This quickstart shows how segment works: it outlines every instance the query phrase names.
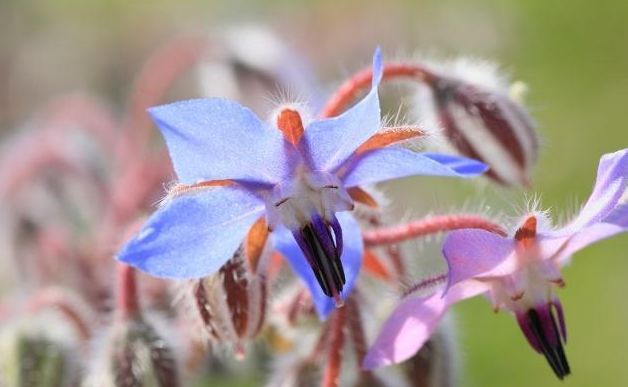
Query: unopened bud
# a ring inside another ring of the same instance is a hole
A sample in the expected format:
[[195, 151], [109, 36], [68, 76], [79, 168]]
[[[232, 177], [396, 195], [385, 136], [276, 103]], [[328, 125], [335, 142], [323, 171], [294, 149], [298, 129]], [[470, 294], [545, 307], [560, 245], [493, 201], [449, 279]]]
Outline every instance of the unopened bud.
[[[450, 75], [436, 75], [432, 83], [424, 89], [422, 95], [430, 97], [420, 99], [417, 103], [432, 105], [435, 111], [429, 113], [443, 133], [445, 140], [454, 150], [462, 155], [482, 161], [490, 167], [486, 175], [493, 180], [501, 184], [526, 186], [530, 184], [530, 171], [536, 161], [539, 144], [533, 121], [518, 100], [510, 95], [506, 87], [501, 88], [496, 85], [487, 86]], [[424, 106], [421, 111], [422, 115], [428, 114]]]
[[265, 320], [267, 299], [267, 287], [264, 275], [252, 270], [244, 260], [244, 249], [240, 248], [232, 258], [214, 275], [193, 282], [187, 292], [186, 298], [192, 298], [186, 302], [191, 304], [202, 324], [203, 328], [211, 340], [230, 345], [237, 358], [243, 358], [245, 354], [245, 343], [257, 336], [261, 329]]
[[53, 312], [46, 312], [25, 319], [19, 319], [3, 328], [0, 334], [0, 386], [6, 387], [21, 386], [76, 386], [79, 380], [79, 367], [74, 360], [78, 357], [80, 343], [71, 324], [64, 320], [64, 316]]
[[95, 364], [89, 376], [84, 382], [84, 386], [113, 387], [133, 387], [140, 386], [163, 387], [176, 387], [181, 385], [179, 365], [175, 350], [165, 338], [159, 334], [155, 327], [139, 317], [134, 319], [119, 319], [114, 325], [108, 337], [99, 362]]
[[256, 111], [267, 111], [269, 107], [267, 95], [279, 87], [283, 90], [287, 90], [287, 96], [296, 95], [314, 95], [317, 91], [307, 63], [287, 46], [271, 31], [257, 25], [241, 25], [215, 32], [210, 52], [201, 67], [200, 78], [204, 94], [208, 96], [218, 96], [239, 100]]

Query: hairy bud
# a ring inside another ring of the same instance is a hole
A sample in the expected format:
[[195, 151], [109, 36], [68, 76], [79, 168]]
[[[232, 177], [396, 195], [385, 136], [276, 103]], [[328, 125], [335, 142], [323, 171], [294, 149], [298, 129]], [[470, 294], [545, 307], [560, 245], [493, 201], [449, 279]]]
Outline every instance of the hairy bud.
[[159, 387], [176, 387], [181, 385], [181, 374], [176, 353], [171, 345], [158, 332], [155, 327], [139, 317], [134, 319], [117, 321], [108, 335], [106, 344], [101, 354], [102, 358], [97, 359], [91, 374], [84, 382], [84, 386], [111, 387], [109, 386], [122, 387], [150, 386]]
[[193, 299], [188, 301], [192, 306], [210, 340], [231, 345], [238, 359], [244, 356], [244, 344], [257, 336], [261, 329], [265, 320], [267, 297], [267, 287], [264, 275], [248, 267], [244, 259], [244, 248], [240, 248], [236, 253], [216, 274], [193, 282], [187, 293]]
[[[529, 177], [531, 169], [536, 161], [539, 144], [533, 121], [519, 102], [509, 95], [502, 82], [495, 80], [491, 86], [476, 82], [477, 77], [467, 80], [463, 77], [458, 77], [454, 68], [453, 74], [441, 75], [437, 72], [428, 86], [422, 88], [421, 97], [418, 102], [421, 109], [420, 118], [429, 120], [442, 130], [445, 139], [449, 146], [462, 155], [480, 160], [490, 167], [487, 176], [498, 183], [505, 185], [530, 185]], [[428, 111], [424, 105], [432, 105], [433, 111]]]
[[78, 336], [71, 322], [67, 321], [66, 316], [55, 311], [44, 311], [28, 318], [21, 318], [10, 324], [4, 326], [0, 333], [0, 386], [77, 386], [80, 371], [79, 366], [75, 361], [78, 356], [80, 345]]

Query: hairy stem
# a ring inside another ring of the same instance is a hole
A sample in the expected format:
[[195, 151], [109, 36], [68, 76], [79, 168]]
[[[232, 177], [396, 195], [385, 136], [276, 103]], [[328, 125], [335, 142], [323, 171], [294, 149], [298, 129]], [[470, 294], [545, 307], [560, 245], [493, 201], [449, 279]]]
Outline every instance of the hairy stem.
[[117, 302], [116, 306], [120, 317], [125, 320], [129, 320], [138, 317], [140, 313], [139, 298], [138, 294], [136, 274], [135, 269], [127, 265], [119, 263], [117, 267], [117, 285], [118, 287]]
[[[145, 144], [150, 132], [151, 124], [146, 109], [159, 103], [175, 80], [185, 73], [198, 63], [201, 58], [206, 55], [209, 43], [205, 37], [197, 36], [181, 36], [170, 41], [155, 52], [144, 65], [138, 74], [129, 98], [127, 108], [128, 114], [123, 126], [128, 133], [135, 131], [135, 138], [139, 144]], [[130, 149], [123, 149], [125, 154], [134, 152], [132, 145]]]
[[416, 238], [447, 231], [470, 228], [477, 229], [483, 229], [504, 236], [507, 234], [502, 227], [490, 220], [480, 216], [474, 215], [441, 215], [413, 221], [393, 227], [368, 230], [362, 232], [366, 247], [394, 244]]
[[55, 288], [44, 288], [28, 302], [26, 309], [29, 313], [34, 313], [47, 308], [55, 308], [69, 320], [82, 340], [88, 340], [91, 334], [89, 326], [82, 315], [76, 309], [64, 293]]
[[[370, 87], [372, 79], [372, 69], [368, 68], [362, 70], [355, 74], [341, 85], [331, 97], [321, 112], [323, 118], [332, 117], [341, 114], [351, 102], [356, 99], [360, 92]], [[408, 78], [423, 82], [430, 83], [434, 81], [434, 75], [422, 66], [417, 64], [399, 63], [385, 63], [383, 71], [383, 80], [387, 80], [399, 78]]]
[[335, 387], [339, 386], [339, 381], [342, 363], [342, 353], [344, 345], [345, 337], [346, 308], [340, 308], [335, 310], [335, 311], [331, 317], [330, 325], [329, 348], [327, 363], [324, 370], [321, 386], [324, 387]]
[[355, 294], [347, 299], [346, 311], [347, 315], [346, 325], [352, 341], [358, 364], [360, 370], [359, 379], [359, 385], [377, 385], [375, 377], [371, 371], [362, 369], [360, 365], [366, 354], [368, 346], [364, 329], [362, 317], [358, 301], [356, 300], [357, 294]]

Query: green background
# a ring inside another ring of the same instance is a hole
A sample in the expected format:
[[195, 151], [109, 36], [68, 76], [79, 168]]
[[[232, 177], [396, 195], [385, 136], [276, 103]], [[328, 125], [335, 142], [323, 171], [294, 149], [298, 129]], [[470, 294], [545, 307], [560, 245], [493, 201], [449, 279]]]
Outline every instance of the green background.
[[[456, 194], [461, 201], [491, 203], [492, 210], [514, 217], [529, 197], [541, 196], [542, 208], [551, 208], [553, 214], [570, 214], [588, 196], [600, 155], [628, 146], [628, 2], [619, 0], [601, 1], [406, 1], [395, 2], [343, 1], [271, 1], [267, 2], [225, 1], [156, 2], [148, 1], [4, 1], [0, 1], [0, 130], [6, 132], [29, 117], [30, 112], [59, 92], [81, 89], [120, 102], [128, 89], [128, 83], [150, 51], [169, 36], [179, 31], [204, 30], [236, 22], [262, 22], [276, 29], [287, 42], [310, 59], [321, 78], [331, 83], [365, 63], [375, 45], [380, 44], [388, 54], [422, 52], [484, 56], [499, 62], [516, 79], [524, 80], [530, 87], [528, 102], [542, 137], [541, 156], [534, 174], [534, 188], [526, 193], [504, 190], [468, 188]], [[562, 384], [572, 386], [628, 386], [628, 298], [628, 235], [598, 244], [575, 255], [574, 264], [564, 270], [567, 287], [559, 292], [567, 317], [569, 340], [566, 349], [574, 373]], [[545, 361], [527, 346], [513, 319], [505, 313], [494, 315], [485, 299], [473, 299], [456, 307], [464, 370], [463, 386], [559, 386]], [[434, 192], [445, 192], [460, 186], [435, 183]], [[413, 187], [417, 180], [394, 186], [399, 190]], [[429, 207], [429, 196], [420, 198], [421, 205]]]

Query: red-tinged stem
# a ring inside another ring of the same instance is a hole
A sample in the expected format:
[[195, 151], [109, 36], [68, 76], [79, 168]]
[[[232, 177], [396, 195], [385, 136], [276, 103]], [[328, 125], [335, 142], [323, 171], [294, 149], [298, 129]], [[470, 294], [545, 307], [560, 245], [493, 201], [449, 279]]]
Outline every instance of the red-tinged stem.
[[102, 258], [108, 260], [111, 252], [105, 251], [112, 246], [116, 246], [122, 243], [121, 236], [121, 230], [128, 226], [136, 217], [141, 210], [150, 206], [156, 194], [156, 190], [162, 187], [161, 183], [169, 178], [171, 171], [169, 159], [163, 152], [160, 157], [143, 158], [130, 161], [126, 169], [121, 170], [116, 183], [111, 187], [110, 200], [97, 236], [96, 246], [102, 251]]
[[31, 299], [26, 306], [26, 311], [31, 314], [50, 307], [55, 308], [69, 319], [69, 320], [74, 326], [79, 336], [83, 340], [87, 340], [90, 336], [90, 329], [84, 318], [76, 309], [63, 293], [54, 288], [45, 288]]
[[402, 295], [402, 298], [407, 296], [415, 292], [428, 289], [438, 285], [446, 282], [447, 278], [447, 274], [441, 274], [426, 278], [419, 282], [411, 286], [404, 291]]
[[[172, 40], [157, 50], [142, 67], [131, 91], [127, 106], [128, 114], [123, 126], [127, 134], [135, 133], [136, 144], [145, 144], [149, 136], [151, 125], [146, 109], [161, 102], [164, 96], [174, 81], [197, 64], [202, 57], [206, 54], [209, 47], [208, 39], [201, 36], [182, 36]], [[125, 155], [131, 155], [136, 151], [132, 144], [125, 143], [126, 147], [131, 149], [123, 149]]]
[[475, 229], [481, 229], [498, 234], [506, 237], [506, 233], [502, 227], [490, 220], [476, 215], [444, 215], [431, 217], [388, 228], [384, 228], [368, 230], [363, 232], [363, 237], [367, 247], [385, 245], [397, 243], [424, 236], [447, 231], [470, 228]]
[[405, 265], [401, 256], [398, 246], [394, 245], [387, 245], [386, 248], [386, 253], [392, 263], [397, 274], [400, 277], [405, 275]]
[[[385, 248], [386, 255], [390, 261], [398, 277], [402, 277], [405, 276], [405, 264], [403, 260], [400, 252], [398, 246], [392, 244], [388, 244]], [[372, 226], [376, 227], [376, 230], [382, 228], [382, 223], [379, 217], [375, 216], [376, 217], [371, 217], [368, 221]]]
[[3, 303], [0, 303], [0, 322], [1, 322], [6, 319], [7, 319], [10, 314], [10, 307], [7, 305]]
[[329, 350], [326, 367], [324, 369], [321, 387], [335, 387], [339, 386], [339, 381], [342, 363], [342, 353], [344, 345], [345, 337], [346, 308], [340, 308], [335, 310], [335, 311], [331, 317], [330, 325]]
[[[356, 99], [360, 92], [370, 87], [372, 80], [372, 68], [367, 68], [355, 74], [340, 86], [328, 101], [321, 113], [322, 118], [332, 117], [341, 114], [351, 102]], [[419, 81], [429, 83], [434, 81], [435, 76], [421, 65], [405, 63], [385, 63], [383, 70], [383, 80], [387, 80], [399, 78], [408, 78]]]
[[63, 262], [58, 258], [63, 258], [70, 259], [72, 253], [69, 242], [68, 233], [64, 228], [64, 225], [59, 225], [37, 228], [34, 244], [37, 248], [37, 260], [34, 264], [34, 269], [40, 276], [41, 282], [47, 282], [54, 281], [54, 273], [57, 273], [63, 266]]
[[[85, 174], [84, 168], [67, 153], [66, 132], [75, 129], [80, 129], [91, 135], [108, 150], [113, 149], [118, 125], [111, 113], [100, 102], [82, 94], [76, 93], [64, 96], [54, 100], [48, 104], [38, 113], [35, 121], [39, 130], [36, 136], [32, 136], [18, 143], [3, 159], [2, 165], [11, 166], [0, 172], [0, 195], [11, 194], [20, 186], [42, 171], [56, 167], [64, 171], [75, 174]], [[20, 163], [10, 161], [18, 159]]]
[[[81, 171], [79, 167], [56, 146], [52, 144], [48, 134], [43, 134], [35, 137], [24, 143], [19, 145], [3, 158], [1, 163], [4, 167], [0, 171], [0, 196], [13, 195], [22, 186], [35, 176], [45, 170], [49, 170], [53, 167], [75, 174], [80, 175]], [[12, 160], [20, 160], [19, 164]]]
[[317, 362], [322, 356], [326, 345], [329, 341], [331, 326], [331, 322], [329, 321], [323, 327], [318, 339], [316, 345], [310, 354], [306, 362]]
[[52, 131], [55, 135], [64, 136], [63, 131], [70, 129], [81, 129], [93, 135], [102, 144], [108, 149], [111, 150], [115, 142], [116, 134], [119, 124], [110, 111], [99, 101], [89, 96], [78, 93], [74, 93], [57, 98], [47, 105], [37, 117], [37, 121], [41, 122], [47, 130]]
[[117, 271], [117, 284], [118, 288], [117, 301], [117, 308], [121, 319], [130, 320], [138, 317], [140, 313], [139, 299], [137, 285], [137, 281], [135, 269], [127, 265], [119, 263]]
[[373, 373], [367, 370], [363, 370], [360, 366], [367, 350], [367, 344], [363, 324], [362, 315], [357, 301], [356, 300], [357, 295], [355, 294], [348, 298], [346, 307], [347, 319], [346, 325], [351, 337], [359, 368], [360, 368], [360, 385], [371, 385], [375, 384]]
[[288, 306], [287, 315], [287, 319], [289, 323], [293, 325], [296, 324], [298, 318], [303, 309], [304, 305], [304, 300], [307, 296], [306, 290], [300, 290], [295, 296]]

